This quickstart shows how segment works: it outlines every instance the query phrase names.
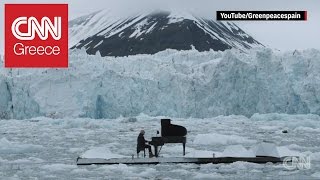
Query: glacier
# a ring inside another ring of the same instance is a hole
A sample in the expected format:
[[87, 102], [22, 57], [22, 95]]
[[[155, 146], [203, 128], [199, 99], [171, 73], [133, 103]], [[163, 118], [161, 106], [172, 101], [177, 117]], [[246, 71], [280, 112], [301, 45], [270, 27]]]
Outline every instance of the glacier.
[[282, 52], [266, 48], [258, 48], [243, 52], [236, 50], [199, 52], [194, 49], [186, 51], [166, 50], [153, 55], [138, 55], [123, 57], [102, 57], [98, 54], [94, 55], [87, 55], [84, 49], [78, 50], [71, 50], [69, 54], [69, 69], [0, 69], [0, 119], [24, 119], [41, 116], [53, 118], [74, 117], [87, 117], [95, 119], [125, 117], [133, 117], [142, 113], [151, 116], [166, 116], [184, 118], [205, 118], [223, 115], [243, 115], [249, 117], [256, 113], [316, 114], [320, 115], [320, 51], [315, 49], [301, 50]]

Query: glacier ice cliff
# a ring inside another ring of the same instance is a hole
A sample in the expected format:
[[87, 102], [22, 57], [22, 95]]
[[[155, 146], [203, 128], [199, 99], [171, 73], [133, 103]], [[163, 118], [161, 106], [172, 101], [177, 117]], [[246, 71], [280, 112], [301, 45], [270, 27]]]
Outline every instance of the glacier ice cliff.
[[72, 50], [69, 57], [70, 65], [69, 69], [26, 69], [0, 70], [0, 118], [5, 119], [12, 118], [21, 119], [39, 116], [46, 116], [58, 118], [67, 117], [115, 118], [121, 116], [129, 117], [138, 115], [142, 113], [152, 116], [191, 117], [201, 118], [232, 114], [250, 116], [256, 113], [274, 113], [303, 114], [312, 113], [320, 115], [320, 51], [313, 49], [291, 52], [280, 52], [264, 48], [251, 50], [247, 53], [231, 50], [220, 52], [211, 51], [201, 52], [194, 50], [184, 51], [168, 50], [160, 52], [154, 55], [139, 55], [124, 57], [102, 57], [98, 55], [88, 55], [82, 50]]
[[12, 109], [10, 109], [12, 106], [12, 97], [10, 87], [9, 83], [8, 85], [8, 80], [4, 76], [0, 76], [0, 119], [9, 119], [12, 115]]

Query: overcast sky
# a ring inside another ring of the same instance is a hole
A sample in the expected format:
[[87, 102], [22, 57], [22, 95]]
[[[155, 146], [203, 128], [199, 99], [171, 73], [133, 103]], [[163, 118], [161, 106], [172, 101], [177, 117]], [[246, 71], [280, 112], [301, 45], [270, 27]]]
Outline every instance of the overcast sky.
[[[256, 21], [236, 22], [239, 26], [256, 39], [269, 47], [284, 50], [315, 48], [320, 49], [320, 0], [244, 0], [50, 0], [0, 0], [2, 7], [6, 3], [69, 3], [69, 9], [70, 19], [101, 9], [111, 9], [120, 13], [125, 13], [133, 11], [139, 11], [147, 9], [174, 9], [190, 11], [196, 14], [207, 17], [214, 18], [217, 10], [308, 10], [308, 21], [298, 22], [291, 21], [287, 22], [274, 22]], [[1, 52], [3, 52], [3, 22], [4, 18], [3, 15], [0, 19], [1, 23], [0, 33], [1, 42], [0, 44]], [[4, 14], [4, 8], [1, 8], [1, 14]]]

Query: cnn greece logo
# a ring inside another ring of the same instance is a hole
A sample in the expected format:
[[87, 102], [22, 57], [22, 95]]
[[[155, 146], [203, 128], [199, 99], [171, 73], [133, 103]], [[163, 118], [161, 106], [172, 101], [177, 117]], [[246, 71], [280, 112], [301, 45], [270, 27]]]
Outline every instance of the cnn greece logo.
[[[47, 40], [50, 32], [52, 38], [57, 41], [61, 39], [61, 17], [54, 17], [54, 23], [47, 17], [43, 17], [40, 24], [35, 17], [26, 18], [28, 17], [18, 17], [13, 23], [11, 29], [13, 34], [16, 38], [20, 40], [27, 41], [34, 40], [37, 34], [41, 40]], [[37, 46], [39, 47], [32, 46], [25, 46], [21, 43], [16, 43], [14, 46], [14, 53], [19, 56], [24, 55], [41, 55], [39, 56], [46, 55], [48, 56], [52, 55], [56, 56], [60, 54], [60, 50], [59, 46]], [[27, 25], [27, 32], [24, 33], [20, 31], [20, 25]], [[35, 48], [35, 51], [31, 50]]]
[[297, 169], [301, 170], [306, 169], [311, 169], [311, 159], [308, 155], [307, 157], [288, 157], [284, 158], [283, 163], [284, 168], [286, 168], [288, 170], [293, 170]]
[[11, 68], [39, 67], [63, 68], [68, 67], [68, 4], [5, 4], [5, 66]]

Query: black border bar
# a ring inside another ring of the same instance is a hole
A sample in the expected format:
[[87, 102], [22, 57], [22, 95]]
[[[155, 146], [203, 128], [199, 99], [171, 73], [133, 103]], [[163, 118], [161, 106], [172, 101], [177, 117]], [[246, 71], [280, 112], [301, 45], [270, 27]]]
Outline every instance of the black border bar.
[[307, 16], [307, 11], [217, 11], [216, 13], [217, 20], [222, 21], [306, 21], [308, 17]]

